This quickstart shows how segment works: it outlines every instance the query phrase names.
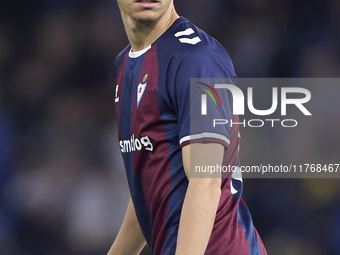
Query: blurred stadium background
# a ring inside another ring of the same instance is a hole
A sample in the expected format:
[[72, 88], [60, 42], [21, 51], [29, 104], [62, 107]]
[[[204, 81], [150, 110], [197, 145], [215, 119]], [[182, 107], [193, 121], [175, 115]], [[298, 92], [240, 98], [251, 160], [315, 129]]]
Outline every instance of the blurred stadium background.
[[[116, 2], [112, 0], [0, 0], [0, 254], [33, 255], [37, 254], [66, 255], [79, 255], [106, 254], [120, 227], [129, 196], [117, 140], [114, 110], [112, 69], [115, 56], [126, 46], [127, 41]], [[340, 2], [336, 0], [255, 0], [239, 0], [235, 1], [219, 0], [176, 0], [178, 12], [219, 40], [230, 54], [239, 77], [338, 77], [340, 72]], [[278, 255], [335, 255], [340, 253], [340, 180], [315, 180], [298, 179], [254, 180], [246, 179], [243, 198], [251, 209], [255, 224], [267, 247], [269, 254]], [[330, 98], [337, 99], [332, 108], [335, 117], [332, 123], [311, 125], [303, 133], [303, 137], [285, 138], [275, 131], [246, 130], [242, 140], [241, 163], [247, 163], [270, 158], [279, 164], [280, 158], [295, 159], [301, 155], [305, 160], [326, 162], [328, 158], [340, 159], [340, 103], [333, 91], [320, 91], [318, 95], [323, 103]], [[322, 136], [315, 140], [315, 134]], [[320, 148], [328, 148], [320, 153]]]

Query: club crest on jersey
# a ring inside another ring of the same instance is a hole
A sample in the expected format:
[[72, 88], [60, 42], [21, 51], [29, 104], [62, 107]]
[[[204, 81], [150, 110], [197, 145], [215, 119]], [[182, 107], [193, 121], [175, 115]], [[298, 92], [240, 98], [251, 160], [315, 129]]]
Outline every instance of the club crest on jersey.
[[147, 81], [148, 75], [147, 73], [143, 78], [142, 82], [138, 85], [137, 90], [137, 106], [138, 108], [139, 104], [144, 92], [147, 85]]

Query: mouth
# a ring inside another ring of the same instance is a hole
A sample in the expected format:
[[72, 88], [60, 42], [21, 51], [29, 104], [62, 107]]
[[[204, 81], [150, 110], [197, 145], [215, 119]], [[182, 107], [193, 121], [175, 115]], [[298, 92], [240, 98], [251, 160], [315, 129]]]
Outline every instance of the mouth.
[[151, 9], [157, 5], [159, 2], [160, 4], [160, 0], [135, 0], [135, 3], [139, 5], [141, 7], [145, 9]]

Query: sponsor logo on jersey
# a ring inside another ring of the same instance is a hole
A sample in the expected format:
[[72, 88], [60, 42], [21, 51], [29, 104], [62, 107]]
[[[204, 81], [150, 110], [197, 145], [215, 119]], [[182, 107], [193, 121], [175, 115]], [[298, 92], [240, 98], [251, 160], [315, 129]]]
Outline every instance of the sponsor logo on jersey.
[[130, 152], [139, 151], [143, 149], [143, 148], [148, 151], [153, 151], [153, 145], [151, 142], [149, 137], [148, 136], [144, 136], [139, 139], [137, 138], [135, 138], [134, 134], [132, 134], [130, 139], [128, 140], [122, 140], [119, 142], [121, 151], [122, 153], [126, 153]]
[[148, 76], [148, 74], [146, 74], [143, 78], [142, 82], [138, 85], [137, 90], [137, 106], [138, 108], [141, 99], [144, 93], [145, 89], [147, 85], [147, 81], [146, 83]]

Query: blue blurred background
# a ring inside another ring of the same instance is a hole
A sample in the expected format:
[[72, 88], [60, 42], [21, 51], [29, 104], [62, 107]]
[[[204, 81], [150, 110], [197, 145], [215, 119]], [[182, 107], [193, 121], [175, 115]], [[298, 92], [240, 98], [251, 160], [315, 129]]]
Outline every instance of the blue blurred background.
[[[112, 0], [0, 0], [0, 254], [30, 254], [75, 255], [106, 254], [120, 227], [129, 197], [125, 175], [117, 142], [117, 129], [114, 114], [114, 87], [112, 74], [114, 57], [128, 44], [116, 2]], [[234, 62], [238, 77], [338, 77], [340, 72], [340, 0], [255, 0], [228, 1], [224, 0], [176, 0], [175, 4], [179, 13], [213, 36], [224, 45]], [[279, 255], [299, 255], [340, 254], [340, 180], [295, 179], [257, 180], [246, 179], [243, 197], [250, 208], [256, 226], [270, 254]], [[331, 105], [332, 122], [324, 125], [309, 125], [301, 135], [287, 138], [274, 131], [246, 130], [242, 140], [241, 161], [249, 164], [262, 159], [275, 158], [274, 163], [280, 163], [280, 158], [295, 159], [301, 156], [307, 160], [315, 160], [314, 155], [318, 155], [320, 163], [340, 163], [340, 110], [339, 96], [330, 90], [319, 90], [319, 104], [333, 98], [335, 103]], [[339, 162], [328, 162], [329, 157]]]

